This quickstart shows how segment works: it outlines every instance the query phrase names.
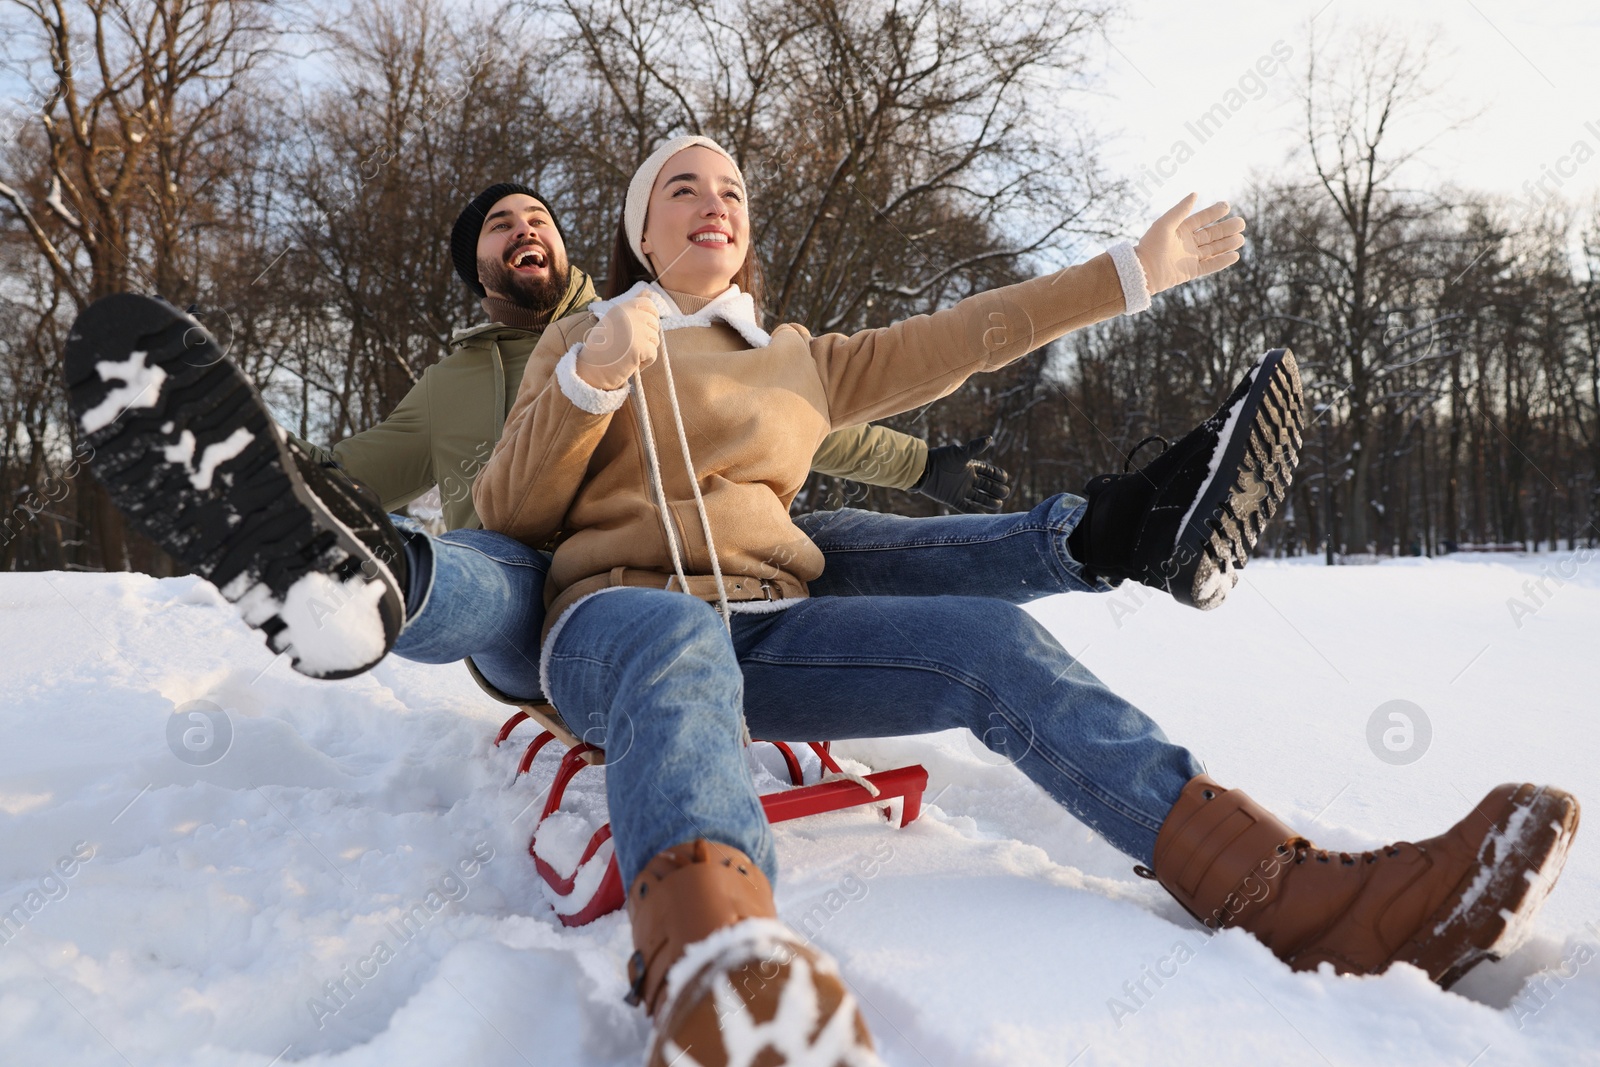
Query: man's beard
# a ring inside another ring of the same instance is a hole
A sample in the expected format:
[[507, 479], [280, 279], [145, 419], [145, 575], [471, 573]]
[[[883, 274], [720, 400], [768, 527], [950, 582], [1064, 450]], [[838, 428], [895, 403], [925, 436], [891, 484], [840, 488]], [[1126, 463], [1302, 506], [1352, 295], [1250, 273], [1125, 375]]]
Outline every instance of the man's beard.
[[487, 292], [500, 294], [512, 303], [537, 315], [548, 315], [556, 309], [566, 294], [570, 276], [569, 266], [564, 257], [558, 261], [552, 255], [549, 269], [543, 277], [525, 275], [508, 266], [499, 258], [480, 258], [478, 262], [479, 280]]

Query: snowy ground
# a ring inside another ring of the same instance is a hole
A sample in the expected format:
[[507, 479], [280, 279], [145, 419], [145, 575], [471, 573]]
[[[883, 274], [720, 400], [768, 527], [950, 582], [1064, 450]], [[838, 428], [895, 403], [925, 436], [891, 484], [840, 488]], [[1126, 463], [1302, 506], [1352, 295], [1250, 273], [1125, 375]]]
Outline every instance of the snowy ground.
[[[620, 1001], [628, 931], [616, 914], [575, 932], [556, 924], [523, 850], [553, 759], [513, 783], [516, 753], [488, 744], [504, 710], [479, 694], [461, 669], [388, 662], [367, 677], [336, 684], [305, 681], [275, 659], [210, 588], [191, 579], [59, 574], [0, 576], [0, 940], [0, 1060], [7, 1064], [227, 1065], [636, 1064], [645, 1023]], [[1526, 949], [1443, 993], [1407, 967], [1373, 980], [1290, 973], [1245, 934], [1206, 938], [1161, 892], [1001, 762], [958, 735], [842, 744], [840, 751], [877, 768], [920, 759], [931, 770], [933, 803], [915, 826], [897, 831], [865, 811], [781, 825], [780, 910], [841, 960], [894, 1067], [1051, 1067], [1188, 1062], [1470, 1065], [1600, 1063], [1600, 842], [1585, 832]], [[1242, 786], [1324, 845], [1352, 848], [1441, 831], [1492, 785], [1514, 778], [1555, 783], [1599, 804], [1600, 563], [1560, 554], [1336, 568], [1256, 562], [1224, 608], [1203, 616], [1141, 591], [1050, 599], [1034, 609], [1068, 647], [1198, 753], [1221, 782]], [[226, 712], [217, 734], [181, 718], [169, 744], [174, 709], [201, 699]], [[1369, 718], [1396, 699], [1414, 727], [1384, 719], [1369, 746]], [[599, 774], [570, 793], [575, 811], [594, 810]], [[1525, 586], [1564, 564], [1570, 583]]]

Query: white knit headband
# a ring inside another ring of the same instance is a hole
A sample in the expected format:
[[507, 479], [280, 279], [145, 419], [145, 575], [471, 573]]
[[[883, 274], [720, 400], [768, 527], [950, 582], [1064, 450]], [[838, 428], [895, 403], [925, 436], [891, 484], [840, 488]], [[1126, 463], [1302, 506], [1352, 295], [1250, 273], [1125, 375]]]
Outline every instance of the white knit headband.
[[647, 158], [636, 171], [630, 182], [625, 202], [624, 225], [630, 248], [641, 264], [648, 267], [648, 261], [641, 245], [650, 194], [661, 171], [673, 156], [689, 147], [704, 146], [723, 155], [729, 161], [740, 184], [745, 185], [739, 166], [724, 148], [709, 138], [701, 136], [682, 136], [666, 142]]

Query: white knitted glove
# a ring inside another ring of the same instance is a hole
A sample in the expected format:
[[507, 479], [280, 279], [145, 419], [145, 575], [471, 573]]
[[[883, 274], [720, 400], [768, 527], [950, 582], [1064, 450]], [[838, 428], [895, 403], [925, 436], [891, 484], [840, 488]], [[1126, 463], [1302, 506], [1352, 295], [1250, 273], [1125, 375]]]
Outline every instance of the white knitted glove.
[[608, 391], [624, 387], [636, 369], [650, 365], [656, 358], [661, 333], [659, 311], [648, 296], [641, 294], [609, 309], [586, 335], [576, 358], [576, 371], [582, 381], [595, 388]]
[[1153, 294], [1230, 266], [1240, 258], [1237, 250], [1244, 245], [1245, 220], [1236, 216], [1229, 217], [1229, 205], [1224, 200], [1198, 212], [1192, 211], [1198, 195], [1191, 193], [1157, 220], [1134, 248], [1146, 275], [1149, 291]]

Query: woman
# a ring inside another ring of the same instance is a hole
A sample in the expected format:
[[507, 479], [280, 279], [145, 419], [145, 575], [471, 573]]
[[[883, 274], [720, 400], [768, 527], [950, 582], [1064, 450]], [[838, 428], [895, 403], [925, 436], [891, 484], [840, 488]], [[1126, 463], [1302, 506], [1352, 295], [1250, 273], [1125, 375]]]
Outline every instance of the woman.
[[[775, 921], [775, 850], [741, 750], [741, 738], [833, 739], [969, 728], [1138, 864], [1204, 922], [1246, 928], [1292, 965], [1370, 974], [1405, 959], [1447, 984], [1482, 958], [1504, 955], [1553, 880], [1577, 822], [1576, 802], [1553, 788], [1501, 786], [1445, 835], [1354, 857], [1321, 852], [1239, 791], [1221, 788], [1146, 716], [1108, 690], [1023, 612], [993, 599], [805, 596], [821, 557], [787, 517], [814, 446], [831, 430], [925, 404], [1077, 327], [1147, 305], [1151, 294], [1234, 263], [1245, 226], [1221, 204], [1193, 214], [1190, 196], [1139, 241], [1048, 277], [981, 294], [939, 313], [852, 335], [813, 336], [795, 323], [764, 331], [750, 290], [758, 277], [742, 174], [716, 142], [694, 136], [666, 143], [639, 168], [629, 188], [609, 299], [552, 326], [535, 350], [502, 439], [474, 489], [484, 524], [532, 545], [559, 538], [547, 580], [542, 689], [565, 714], [604, 720], [611, 742], [629, 754], [607, 769], [612, 828], [634, 930], [633, 992], [656, 1018], [650, 1064], [752, 1062], [871, 1063], [870, 1037], [830, 961]], [[1104, 508], [1107, 531], [1143, 529], [1132, 513], [1155, 506], [1146, 496]], [[1282, 358], [1260, 365], [1245, 391], [1280, 373]]]

